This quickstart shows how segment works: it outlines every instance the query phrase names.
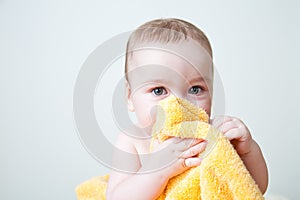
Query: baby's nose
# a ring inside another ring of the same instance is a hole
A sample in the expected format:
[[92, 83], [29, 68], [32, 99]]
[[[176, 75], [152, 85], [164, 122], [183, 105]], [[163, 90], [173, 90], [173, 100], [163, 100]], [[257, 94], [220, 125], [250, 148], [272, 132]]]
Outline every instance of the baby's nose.
[[188, 94], [187, 92], [176, 91], [172, 91], [171, 94], [176, 97], [179, 98], [187, 100], [192, 103], [196, 105], [197, 105], [197, 101], [189, 95]]
[[172, 91], [171, 94], [176, 97], [179, 98], [185, 99], [186, 97], [186, 96], [183, 92], [177, 91]]

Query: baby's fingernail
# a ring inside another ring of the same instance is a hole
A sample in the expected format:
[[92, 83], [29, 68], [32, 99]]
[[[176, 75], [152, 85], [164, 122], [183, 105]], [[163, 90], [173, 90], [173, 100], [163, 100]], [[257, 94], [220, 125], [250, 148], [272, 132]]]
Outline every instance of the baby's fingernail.
[[194, 164], [197, 166], [199, 166], [201, 163], [203, 159], [199, 157], [198, 158], [198, 159], [196, 163]]
[[186, 160], [186, 166], [191, 167], [200, 165], [202, 161], [202, 158], [194, 158], [192, 159]]

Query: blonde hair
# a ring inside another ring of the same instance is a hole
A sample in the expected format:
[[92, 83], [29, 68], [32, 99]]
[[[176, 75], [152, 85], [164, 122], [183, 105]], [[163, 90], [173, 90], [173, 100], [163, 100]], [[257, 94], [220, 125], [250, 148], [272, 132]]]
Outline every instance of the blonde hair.
[[126, 49], [125, 66], [125, 74], [127, 79], [127, 72], [129, 56], [132, 52], [130, 51], [137, 45], [144, 42], [158, 42], [164, 44], [171, 42], [177, 42], [191, 38], [200, 44], [208, 53], [212, 58], [212, 49], [209, 41], [205, 34], [198, 28], [194, 25], [186, 21], [180, 19], [174, 18], [169, 18], [165, 19], [158, 19], [147, 22], [138, 27], [130, 36], [128, 40]]

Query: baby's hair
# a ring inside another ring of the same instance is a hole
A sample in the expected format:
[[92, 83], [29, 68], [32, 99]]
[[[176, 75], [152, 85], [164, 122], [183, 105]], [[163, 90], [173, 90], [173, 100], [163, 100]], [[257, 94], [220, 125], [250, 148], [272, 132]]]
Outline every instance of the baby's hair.
[[186, 21], [180, 19], [174, 18], [169, 18], [165, 19], [158, 19], [147, 22], [138, 27], [130, 36], [127, 43], [125, 62], [125, 74], [127, 79], [127, 69], [128, 61], [133, 49], [138, 45], [145, 42], [158, 42], [164, 44], [171, 42], [177, 42], [191, 38], [200, 44], [208, 53], [212, 58], [212, 49], [209, 41], [205, 34], [198, 28], [194, 25]]

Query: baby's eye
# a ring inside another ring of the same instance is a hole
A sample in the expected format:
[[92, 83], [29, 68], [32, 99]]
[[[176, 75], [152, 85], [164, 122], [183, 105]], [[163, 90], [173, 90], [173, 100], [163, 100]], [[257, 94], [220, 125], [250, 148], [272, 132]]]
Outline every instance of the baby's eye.
[[203, 89], [199, 86], [194, 86], [190, 88], [188, 92], [190, 94], [194, 94], [195, 95], [199, 94], [202, 90]]
[[168, 92], [164, 89], [166, 88], [160, 87], [156, 87], [158, 88], [154, 88], [152, 91], [153, 94], [157, 96], [164, 95]]

